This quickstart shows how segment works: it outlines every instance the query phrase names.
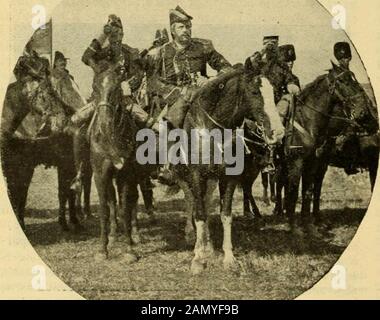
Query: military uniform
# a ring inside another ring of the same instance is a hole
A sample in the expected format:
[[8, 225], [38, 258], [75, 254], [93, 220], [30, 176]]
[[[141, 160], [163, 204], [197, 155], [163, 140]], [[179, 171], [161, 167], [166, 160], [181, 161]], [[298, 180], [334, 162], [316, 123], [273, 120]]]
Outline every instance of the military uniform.
[[277, 103], [277, 107], [281, 118], [284, 120], [288, 113], [289, 106], [292, 102], [293, 96], [289, 93], [288, 86], [290, 84], [296, 85], [300, 89], [300, 85], [299, 78], [293, 74], [291, 69], [285, 64], [289, 62], [293, 62], [296, 60], [296, 56], [295, 49], [293, 45], [284, 45], [279, 47], [279, 60], [288, 70], [282, 80], [284, 81], [279, 85], [277, 93], [280, 97], [280, 99]]
[[[83, 122], [89, 119], [93, 113], [100, 97], [100, 93], [96, 82], [99, 75], [107, 70], [116, 63], [123, 60], [122, 68], [126, 71], [124, 75], [128, 76], [124, 79], [128, 84], [131, 92], [125, 92], [126, 95], [133, 95], [141, 85], [144, 75], [144, 71], [141, 58], [138, 49], [133, 48], [123, 43], [120, 48], [110, 45], [103, 47], [101, 41], [98, 39], [94, 39], [84, 53], [82, 57], [82, 61], [93, 69], [94, 73], [93, 90], [91, 97], [88, 99], [89, 103], [85, 106], [76, 114], [72, 118], [72, 122], [78, 124]], [[137, 106], [130, 106], [130, 108], [138, 110], [142, 109]], [[142, 114], [142, 121], [146, 121], [146, 114]], [[137, 111], [135, 112], [138, 116], [142, 113]]]
[[[158, 49], [153, 58], [153, 66], [154, 70], [152, 80], [149, 85], [149, 90], [163, 97], [169, 107], [166, 117], [175, 127], [181, 127], [189, 104], [190, 91], [197, 91], [197, 81], [199, 77], [207, 77], [207, 64], [216, 71], [222, 72], [231, 68], [231, 64], [219, 53], [215, 49], [211, 41], [203, 39], [192, 38], [186, 46], [179, 48], [175, 41], [167, 43]], [[170, 12], [170, 20], [171, 24], [178, 22], [188, 22], [193, 18], [178, 7]]]
[[299, 87], [300, 85], [298, 77], [294, 75], [286, 64], [286, 61], [280, 60], [281, 46], [278, 52], [272, 57], [267, 57], [264, 52], [257, 52], [250, 58], [246, 59], [246, 66], [250, 72], [253, 77], [261, 76], [267, 78], [273, 87], [275, 103], [277, 104], [279, 102], [283, 95], [287, 93], [287, 87], [289, 84], [293, 84]]

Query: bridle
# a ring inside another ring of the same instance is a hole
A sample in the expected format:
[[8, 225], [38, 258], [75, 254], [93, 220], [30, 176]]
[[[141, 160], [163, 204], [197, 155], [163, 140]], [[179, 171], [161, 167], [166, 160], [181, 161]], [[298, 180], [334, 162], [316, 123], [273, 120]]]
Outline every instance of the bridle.
[[358, 127], [359, 128], [364, 129], [362, 125], [358, 123], [355, 117], [355, 112], [353, 109], [358, 107], [353, 100], [363, 93], [359, 92], [350, 96], [344, 96], [338, 89], [337, 84], [340, 78], [349, 73], [354, 76], [350, 70], [345, 70], [338, 75], [334, 77], [332, 82], [327, 74], [326, 78], [325, 78], [328, 84], [329, 100], [329, 104], [330, 104], [332, 97], [335, 96], [337, 97], [344, 107], [343, 111], [346, 117], [334, 116], [329, 113], [326, 113], [317, 109], [301, 100], [298, 96], [295, 96], [298, 102], [299, 102], [304, 106], [311, 110], [318, 113], [331, 120], [336, 120], [345, 122], [350, 125], [354, 127]]

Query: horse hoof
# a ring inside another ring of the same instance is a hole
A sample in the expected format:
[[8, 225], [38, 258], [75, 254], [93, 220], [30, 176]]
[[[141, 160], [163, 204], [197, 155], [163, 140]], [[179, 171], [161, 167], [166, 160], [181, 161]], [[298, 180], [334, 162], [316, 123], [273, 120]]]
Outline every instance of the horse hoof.
[[234, 257], [230, 257], [232, 258], [226, 258], [223, 260], [223, 264], [224, 270], [228, 271], [237, 272], [238, 272], [239, 268], [239, 265], [237, 261]]
[[137, 262], [138, 260], [138, 258], [136, 254], [128, 252], [129, 253], [125, 253], [123, 257], [123, 261], [127, 264], [131, 264]]
[[134, 244], [140, 244], [141, 242], [141, 237], [139, 233], [132, 235], [132, 240]]
[[114, 246], [117, 240], [117, 237], [115, 236], [109, 236], [109, 240], [108, 245], [112, 247], [113, 246]]
[[201, 262], [198, 260], [194, 260], [194, 258], [191, 264], [191, 273], [194, 275], [198, 275], [202, 273], [206, 268], [207, 264], [205, 262]]
[[59, 224], [62, 231], [67, 232], [70, 230], [66, 222], [59, 221]]
[[85, 230], [85, 229], [82, 225], [77, 222], [73, 224], [74, 228], [74, 232], [81, 232]]
[[195, 234], [193, 230], [189, 232], [186, 232], [185, 235], [185, 240], [187, 245], [192, 246], [194, 245], [195, 241]]
[[291, 233], [293, 237], [299, 238], [303, 238], [305, 235], [301, 228], [298, 227], [298, 226], [295, 226], [291, 227]]
[[314, 239], [312, 240], [317, 240], [321, 241], [323, 239], [323, 235], [319, 232], [315, 225], [312, 224], [307, 226], [307, 232], [310, 237]]
[[95, 254], [95, 260], [96, 262], [100, 262], [104, 261], [108, 259], [108, 254], [105, 252], [99, 252]]

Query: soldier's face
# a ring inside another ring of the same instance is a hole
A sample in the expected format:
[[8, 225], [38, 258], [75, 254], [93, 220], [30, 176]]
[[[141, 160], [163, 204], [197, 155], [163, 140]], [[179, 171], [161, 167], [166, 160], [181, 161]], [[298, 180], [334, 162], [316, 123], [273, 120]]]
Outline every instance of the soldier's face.
[[278, 46], [278, 41], [274, 40], [265, 40], [263, 43], [263, 44], [265, 51], [270, 52], [275, 52], [277, 50]]
[[55, 68], [60, 71], [64, 71], [67, 65], [67, 64], [66, 60], [58, 60], [55, 64]]
[[349, 69], [349, 65], [351, 60], [351, 58], [342, 58], [339, 62], [341, 66], [347, 69]]
[[188, 43], [191, 39], [191, 23], [174, 23], [172, 26], [172, 32], [174, 40], [179, 42], [180, 43], [184, 44]]
[[287, 64], [289, 68], [289, 70], [292, 70], [294, 65], [294, 61], [291, 61], [287, 62]]
[[111, 45], [115, 45], [120, 44], [122, 43], [123, 35], [123, 31], [120, 29], [119, 29], [112, 32], [109, 37], [109, 41]]

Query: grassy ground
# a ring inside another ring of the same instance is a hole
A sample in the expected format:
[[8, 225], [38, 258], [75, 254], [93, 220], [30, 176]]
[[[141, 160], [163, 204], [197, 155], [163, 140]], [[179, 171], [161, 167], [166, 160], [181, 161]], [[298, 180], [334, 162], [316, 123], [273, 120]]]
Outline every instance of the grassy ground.
[[[167, 198], [164, 186], [157, 186], [154, 191], [157, 204], [155, 223], [150, 223], [144, 218], [140, 219], [140, 227], [143, 241], [135, 248], [141, 259], [136, 263], [129, 265], [123, 262], [122, 255], [123, 240], [121, 236], [110, 256], [110, 260], [103, 262], [96, 262], [94, 256], [98, 247], [99, 225], [97, 218], [84, 222], [85, 230], [79, 233], [69, 232], [61, 232], [57, 222], [57, 192], [56, 171], [38, 168], [34, 176], [28, 199], [27, 235], [35, 249], [41, 257], [61, 279], [85, 298], [94, 299], [293, 299], [308, 289], [328, 271], [352, 239], [364, 215], [370, 199], [369, 179], [366, 173], [348, 177], [339, 169], [329, 169], [324, 185], [321, 205], [327, 226], [326, 241], [320, 243], [307, 239], [300, 243], [295, 243], [285, 229], [270, 216], [273, 206], [266, 207], [261, 200], [261, 192], [260, 180], [255, 183], [254, 191], [259, 207], [266, 216], [267, 223], [264, 228], [260, 228], [252, 221], [242, 216], [242, 194], [240, 190], [236, 192], [233, 209], [235, 217], [233, 228], [233, 242], [240, 267], [238, 273], [228, 273], [223, 270], [221, 249], [222, 237], [222, 227], [218, 215], [212, 216], [212, 236], [219, 256], [209, 262], [208, 269], [200, 276], [191, 276], [189, 268], [192, 257], [192, 249], [184, 242], [184, 230], [186, 218], [183, 209], [182, 193]], [[93, 189], [92, 204], [92, 211], [95, 215], [98, 209], [96, 191]], [[217, 211], [217, 204], [215, 200], [215, 214]], [[144, 211], [141, 203], [139, 211]]]

